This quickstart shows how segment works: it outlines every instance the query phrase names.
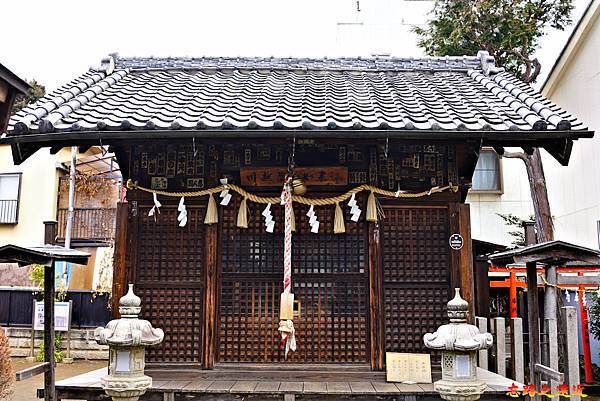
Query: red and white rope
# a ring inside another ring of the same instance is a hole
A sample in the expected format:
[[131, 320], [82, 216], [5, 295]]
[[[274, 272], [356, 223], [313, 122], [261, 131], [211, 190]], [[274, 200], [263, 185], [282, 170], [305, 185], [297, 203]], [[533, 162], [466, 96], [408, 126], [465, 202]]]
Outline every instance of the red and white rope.
[[[293, 216], [291, 186], [291, 178], [287, 178], [281, 196], [281, 200], [284, 206], [284, 278], [283, 283], [284, 287], [283, 294], [291, 294], [292, 258], [292, 220]], [[279, 328], [282, 338], [282, 343], [285, 347], [285, 355], [286, 359], [290, 350], [296, 351], [295, 330], [292, 320], [280, 320]]]
[[285, 214], [284, 235], [284, 291], [286, 293], [291, 293], [292, 255], [292, 198], [289, 188], [285, 186], [282, 195], [284, 203]]

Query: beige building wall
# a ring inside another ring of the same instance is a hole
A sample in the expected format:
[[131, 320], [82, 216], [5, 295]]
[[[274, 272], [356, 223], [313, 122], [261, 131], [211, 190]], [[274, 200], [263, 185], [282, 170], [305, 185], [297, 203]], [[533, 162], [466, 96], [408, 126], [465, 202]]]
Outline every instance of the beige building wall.
[[514, 228], [507, 226], [497, 214], [513, 214], [522, 219], [527, 219], [533, 214], [533, 210], [527, 174], [523, 162], [517, 159], [501, 158], [501, 165], [503, 184], [503, 194], [469, 193], [465, 202], [470, 203], [472, 238], [503, 245], [510, 245], [514, 238], [509, 235], [510, 230], [514, 232]]
[[587, 17], [582, 23], [543, 89], [544, 95], [563, 108], [570, 111], [587, 124], [590, 129], [596, 132], [594, 139], [583, 139], [575, 142], [568, 168], [561, 166], [548, 154], [544, 154], [544, 165], [551, 208], [554, 219], [556, 238], [595, 248], [599, 246], [597, 223], [600, 219], [600, 18], [600, 2], [596, 0]]
[[36, 154], [17, 166], [13, 164], [11, 149], [9, 145], [0, 145], [0, 173], [22, 173], [18, 217], [18, 224], [0, 224], [0, 246], [9, 243], [20, 245], [42, 244], [44, 239], [44, 221], [56, 219], [56, 204], [58, 185], [58, 171], [56, 167], [56, 156], [51, 154], [47, 148], [39, 150]]

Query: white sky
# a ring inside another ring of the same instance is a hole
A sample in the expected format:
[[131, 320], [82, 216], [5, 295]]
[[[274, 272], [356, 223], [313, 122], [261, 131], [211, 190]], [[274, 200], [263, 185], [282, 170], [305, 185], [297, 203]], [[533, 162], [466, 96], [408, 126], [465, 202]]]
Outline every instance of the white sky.
[[[3, 0], [2, 13], [12, 18], [2, 18], [3, 33], [14, 32], [10, 40], [4, 41], [0, 50], [0, 62], [25, 79], [35, 78], [50, 90], [74, 78], [92, 66], [99, 65], [100, 60], [109, 53], [116, 52], [124, 56], [286, 56], [301, 57], [369, 56], [375, 54], [390, 54], [396, 56], [422, 56], [423, 52], [416, 46], [416, 36], [411, 31], [411, 25], [426, 23], [427, 14], [433, 3], [429, 1], [391, 0], [360, 0], [360, 13], [355, 0], [206, 0], [202, 1], [104, 0], [97, 2], [74, 0]], [[551, 33], [544, 41], [540, 56], [545, 72], [549, 70], [568, 36], [570, 28], [565, 32]], [[589, 0], [574, 0], [577, 6], [573, 21], [578, 19]]]

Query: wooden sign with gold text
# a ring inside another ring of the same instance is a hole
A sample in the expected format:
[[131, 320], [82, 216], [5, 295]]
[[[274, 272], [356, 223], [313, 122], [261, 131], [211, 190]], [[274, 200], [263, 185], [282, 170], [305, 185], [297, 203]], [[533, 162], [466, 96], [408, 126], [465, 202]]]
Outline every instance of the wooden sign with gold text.
[[[295, 175], [302, 179], [307, 186], [348, 186], [348, 171], [347, 167], [304, 167], [295, 169]], [[241, 186], [269, 187], [282, 186], [287, 172], [287, 168], [283, 167], [245, 167], [240, 169]]]
[[389, 382], [401, 382], [424, 383], [432, 383], [430, 358], [430, 354], [399, 353], [386, 352], [386, 380]]

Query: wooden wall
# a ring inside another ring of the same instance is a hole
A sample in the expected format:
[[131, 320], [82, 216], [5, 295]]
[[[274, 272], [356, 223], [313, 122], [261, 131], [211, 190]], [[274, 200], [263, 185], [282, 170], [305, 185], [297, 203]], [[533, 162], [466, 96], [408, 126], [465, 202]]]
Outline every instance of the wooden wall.
[[[304, 208], [295, 204], [296, 228], [294, 250], [293, 290], [300, 305], [300, 312], [295, 321], [298, 332], [298, 351], [291, 354], [290, 362], [309, 363], [368, 363], [375, 370], [384, 368], [385, 351], [425, 352], [421, 337], [446, 322], [445, 306], [456, 285], [462, 288], [465, 299], [472, 300], [472, 265], [468, 206], [460, 204], [460, 193], [443, 193], [416, 200], [381, 200], [383, 216], [378, 223], [367, 223], [362, 215], [359, 223], [352, 223], [346, 215], [346, 234], [333, 235], [333, 208], [317, 208], [322, 230], [317, 235], [309, 233]], [[134, 282], [143, 302], [142, 316], [166, 331], [164, 345], [149, 351], [149, 362], [195, 366], [210, 368], [219, 362], [284, 362], [277, 329], [279, 296], [282, 289], [282, 260], [281, 207], [272, 208], [277, 223], [274, 235], [265, 232], [261, 215], [262, 207], [249, 203], [249, 229], [241, 230], [235, 226], [240, 199], [236, 195], [228, 207], [219, 207], [219, 224], [204, 226], [205, 200], [186, 199], [188, 210], [188, 225], [181, 229], [176, 222], [176, 199], [161, 198], [162, 210], [152, 218], [147, 215], [152, 203], [149, 195], [138, 191], [128, 191], [127, 213], [121, 211], [116, 251], [115, 294], [122, 293], [127, 281]], [[448, 237], [459, 232], [466, 242], [463, 249], [455, 252], [448, 246]], [[413, 184], [428, 189], [432, 183], [415, 173]], [[134, 150], [132, 164], [138, 163], [137, 172], [142, 168], [141, 152]], [[321, 196], [326, 193], [312, 187], [310, 194]], [[210, 156], [220, 165], [223, 154]], [[328, 188], [335, 193], [343, 192], [344, 187]], [[151, 181], [149, 176], [139, 176], [141, 181]], [[366, 210], [366, 199], [361, 199], [362, 209]]]

